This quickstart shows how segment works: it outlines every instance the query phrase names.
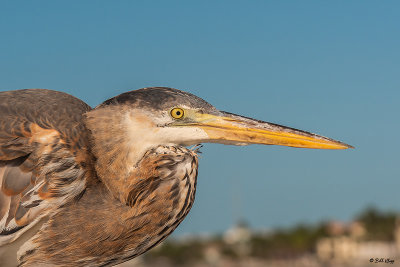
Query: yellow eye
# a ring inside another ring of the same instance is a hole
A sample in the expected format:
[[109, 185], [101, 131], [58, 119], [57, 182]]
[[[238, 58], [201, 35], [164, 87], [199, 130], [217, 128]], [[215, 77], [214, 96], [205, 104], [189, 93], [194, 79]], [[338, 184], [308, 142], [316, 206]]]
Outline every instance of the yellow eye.
[[173, 118], [178, 119], [182, 118], [184, 115], [184, 110], [181, 108], [173, 108], [170, 113]]

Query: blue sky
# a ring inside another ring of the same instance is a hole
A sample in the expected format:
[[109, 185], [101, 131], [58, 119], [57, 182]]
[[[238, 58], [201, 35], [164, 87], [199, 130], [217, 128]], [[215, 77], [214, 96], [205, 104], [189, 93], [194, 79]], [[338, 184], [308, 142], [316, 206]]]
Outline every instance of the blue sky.
[[47, 88], [68, 92], [95, 106], [108, 98], [128, 90], [151, 86], [168, 86], [189, 91], [203, 98], [220, 109], [325, 135], [353, 145], [357, 149], [342, 151], [321, 151], [269, 146], [232, 147], [206, 143], [201, 158], [196, 202], [188, 217], [180, 226], [178, 233], [209, 232], [221, 231], [231, 226], [241, 216], [257, 229], [292, 225], [299, 222], [312, 223], [331, 218], [347, 221], [369, 204], [385, 210], [400, 210], [399, 118], [400, 80], [400, 33], [399, 1], [100, 1], [3, 1], [0, 6], [0, 91], [27, 88]]

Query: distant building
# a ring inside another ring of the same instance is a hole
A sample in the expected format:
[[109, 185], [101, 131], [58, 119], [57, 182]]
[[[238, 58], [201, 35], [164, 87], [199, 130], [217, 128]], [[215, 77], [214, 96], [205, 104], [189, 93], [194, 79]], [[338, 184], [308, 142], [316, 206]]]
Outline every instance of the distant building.
[[252, 231], [251, 230], [248, 226], [246, 222], [241, 221], [238, 223], [233, 227], [227, 230], [223, 236], [223, 239], [226, 244], [231, 246], [236, 253], [241, 256], [245, 256], [249, 254], [251, 248], [250, 247], [250, 243], [249, 243], [252, 235]]
[[251, 230], [245, 222], [241, 221], [235, 225], [231, 228], [226, 231], [223, 236], [223, 239], [227, 244], [232, 245], [248, 242], [250, 239], [252, 234]]
[[398, 219], [394, 233], [395, 242], [363, 241], [366, 231], [365, 227], [359, 222], [353, 222], [349, 224], [334, 222], [328, 224], [328, 231], [333, 237], [322, 238], [317, 242], [316, 249], [318, 259], [324, 262], [349, 263], [355, 260], [366, 262], [372, 258], [391, 258], [400, 256], [400, 219]]

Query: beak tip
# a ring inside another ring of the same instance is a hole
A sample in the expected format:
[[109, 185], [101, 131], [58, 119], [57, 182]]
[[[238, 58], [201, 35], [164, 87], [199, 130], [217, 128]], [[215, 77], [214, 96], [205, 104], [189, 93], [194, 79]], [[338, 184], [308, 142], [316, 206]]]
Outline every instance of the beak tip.
[[339, 146], [341, 146], [336, 149], [344, 149], [342, 150], [347, 149], [354, 149], [355, 147], [351, 145], [345, 143], [339, 142], [340, 143]]

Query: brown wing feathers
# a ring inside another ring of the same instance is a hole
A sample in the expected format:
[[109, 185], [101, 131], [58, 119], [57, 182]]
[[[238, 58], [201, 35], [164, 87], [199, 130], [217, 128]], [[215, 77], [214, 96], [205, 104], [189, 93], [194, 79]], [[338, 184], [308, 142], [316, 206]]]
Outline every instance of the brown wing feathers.
[[[21, 157], [11, 161], [6, 166], [2, 167], [4, 168], [2, 183], [2, 191], [5, 195], [12, 196], [17, 195], [23, 192], [31, 183], [31, 179], [32, 173], [29, 171], [25, 172], [20, 169], [20, 166], [24, 161], [27, 157]], [[18, 177], [17, 179], [14, 177]]]
[[1, 230], [0, 235], [9, 235], [24, 227], [27, 224], [21, 221], [24, 215], [22, 209], [18, 209], [21, 198], [32, 186], [31, 181], [32, 172], [22, 172], [19, 167], [26, 158], [27, 157], [21, 157], [7, 162], [3, 161], [0, 173], [1, 188], [0, 197], [0, 210], [1, 208], [0, 217], [1, 218], [0, 225]]
[[84, 179], [85, 171], [82, 167], [87, 165], [88, 157], [86, 132], [81, 122], [82, 114], [88, 111], [90, 107], [78, 99], [64, 93], [47, 90], [38, 89], [36, 90], [23, 90], [4, 92], [0, 92], [0, 245], [12, 241], [24, 232], [23, 228], [29, 228], [44, 215], [51, 211], [52, 207], [63, 204], [62, 202], [79, 194], [84, 188]]

